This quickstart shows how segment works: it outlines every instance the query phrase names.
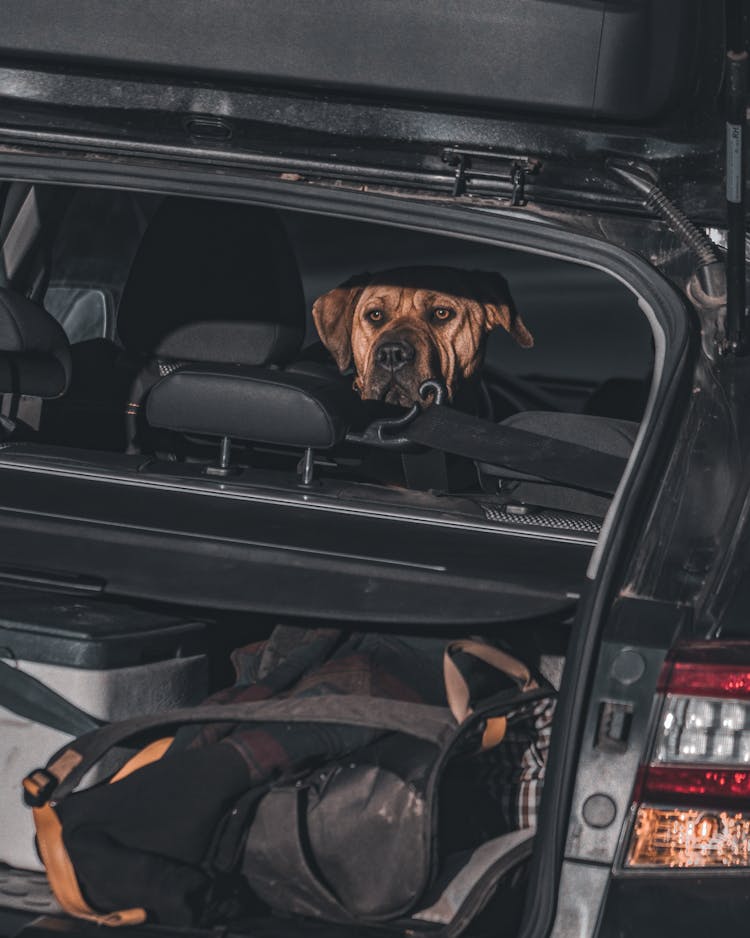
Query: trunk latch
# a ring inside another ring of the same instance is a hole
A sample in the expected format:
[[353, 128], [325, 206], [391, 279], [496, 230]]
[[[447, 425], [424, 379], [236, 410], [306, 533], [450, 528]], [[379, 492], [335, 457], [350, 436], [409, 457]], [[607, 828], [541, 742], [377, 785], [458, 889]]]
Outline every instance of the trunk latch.
[[443, 149], [442, 158], [445, 163], [455, 169], [452, 195], [459, 196], [466, 194], [470, 183], [481, 180], [509, 182], [512, 188], [510, 202], [511, 206], [522, 206], [526, 204], [525, 190], [528, 175], [535, 175], [540, 171], [542, 164], [540, 160], [531, 157], [469, 149], [454, 146]]

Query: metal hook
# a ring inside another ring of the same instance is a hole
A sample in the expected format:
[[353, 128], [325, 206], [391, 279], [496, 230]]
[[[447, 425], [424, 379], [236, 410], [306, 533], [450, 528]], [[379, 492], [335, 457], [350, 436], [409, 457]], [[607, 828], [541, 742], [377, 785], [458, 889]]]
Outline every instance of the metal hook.
[[432, 393], [434, 397], [433, 404], [439, 406], [445, 403], [447, 396], [447, 391], [444, 384], [436, 379], [428, 379], [419, 386], [419, 393], [422, 400], [426, 400], [428, 394]]
[[[420, 403], [415, 403], [404, 416], [397, 418], [384, 418], [374, 421], [360, 433], [348, 433], [346, 438], [349, 442], [362, 443], [388, 449], [404, 449], [415, 445], [405, 437], [396, 435], [397, 431], [402, 430], [413, 422], [419, 415], [422, 409]], [[418, 392], [421, 399], [425, 401], [430, 394], [434, 396], [433, 405], [438, 406], [444, 404], [447, 398], [447, 392], [443, 383], [435, 379], [428, 379], [420, 385]]]

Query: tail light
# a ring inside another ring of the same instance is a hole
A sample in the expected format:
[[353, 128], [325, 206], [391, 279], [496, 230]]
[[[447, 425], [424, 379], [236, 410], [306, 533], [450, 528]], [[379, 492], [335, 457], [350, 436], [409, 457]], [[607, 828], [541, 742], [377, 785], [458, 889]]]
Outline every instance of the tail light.
[[702, 642], [678, 647], [665, 664], [659, 682], [660, 712], [649, 760], [641, 767], [635, 793], [636, 814], [624, 865], [630, 868], [727, 868], [750, 867], [750, 642]]

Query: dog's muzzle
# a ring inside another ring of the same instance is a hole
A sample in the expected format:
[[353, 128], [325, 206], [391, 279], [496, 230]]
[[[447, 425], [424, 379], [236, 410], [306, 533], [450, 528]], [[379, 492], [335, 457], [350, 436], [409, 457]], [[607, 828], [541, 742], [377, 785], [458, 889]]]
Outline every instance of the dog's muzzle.
[[420, 335], [413, 335], [411, 330], [382, 335], [372, 351], [371, 365], [361, 383], [363, 398], [380, 400], [404, 407], [410, 407], [415, 403], [423, 403], [419, 395], [419, 386], [426, 379], [437, 373], [436, 353], [430, 342]]

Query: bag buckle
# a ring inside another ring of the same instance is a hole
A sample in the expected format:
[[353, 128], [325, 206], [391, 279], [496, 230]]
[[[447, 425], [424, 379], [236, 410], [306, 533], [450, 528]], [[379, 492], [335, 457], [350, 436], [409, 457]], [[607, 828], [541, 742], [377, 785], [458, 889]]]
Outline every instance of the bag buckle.
[[48, 803], [58, 783], [58, 778], [46, 769], [42, 768], [35, 770], [22, 780], [23, 796], [26, 805], [33, 808], [39, 808]]

